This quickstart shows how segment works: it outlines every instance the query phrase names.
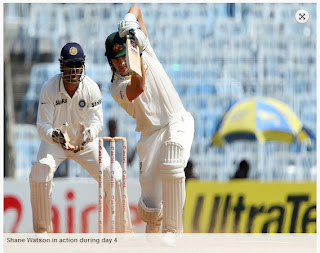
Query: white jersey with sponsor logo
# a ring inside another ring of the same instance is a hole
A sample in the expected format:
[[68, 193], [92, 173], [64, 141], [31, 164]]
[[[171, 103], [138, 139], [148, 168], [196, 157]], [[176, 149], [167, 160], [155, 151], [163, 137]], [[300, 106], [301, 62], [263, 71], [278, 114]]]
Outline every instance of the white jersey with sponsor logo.
[[114, 80], [111, 85], [111, 95], [128, 114], [136, 120], [136, 131], [146, 134], [151, 133], [164, 127], [174, 118], [176, 114], [184, 109], [183, 105], [174, 87], [158, 59], [157, 58], [148, 40], [148, 45], [142, 55], [144, 66], [146, 72], [145, 85], [145, 90], [136, 99], [131, 102], [128, 99], [126, 95], [126, 88], [130, 80], [130, 77], [122, 77], [116, 74]]
[[101, 93], [97, 84], [87, 76], [81, 81], [78, 88], [72, 98], [68, 94], [66, 91], [60, 73], [47, 81], [42, 87], [38, 106], [37, 127], [41, 138], [51, 144], [55, 144], [52, 139], [52, 133], [54, 128], [60, 128], [64, 122], [68, 122], [68, 134], [71, 140], [75, 138], [78, 126], [81, 121], [88, 128], [90, 128], [93, 139], [97, 138], [101, 131], [103, 124], [103, 118], [101, 100]]

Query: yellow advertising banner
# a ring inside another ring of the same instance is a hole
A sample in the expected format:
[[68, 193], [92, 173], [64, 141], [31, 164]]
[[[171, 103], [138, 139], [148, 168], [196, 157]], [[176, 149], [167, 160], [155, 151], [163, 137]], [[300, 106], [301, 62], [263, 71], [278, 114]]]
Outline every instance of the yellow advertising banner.
[[311, 182], [303, 183], [289, 183], [275, 182], [265, 183], [243, 180], [236, 180], [224, 183], [212, 182], [206, 182], [195, 180], [188, 180], [186, 186], [186, 192], [187, 196], [184, 208], [184, 232], [189, 233], [316, 233], [316, 183]]

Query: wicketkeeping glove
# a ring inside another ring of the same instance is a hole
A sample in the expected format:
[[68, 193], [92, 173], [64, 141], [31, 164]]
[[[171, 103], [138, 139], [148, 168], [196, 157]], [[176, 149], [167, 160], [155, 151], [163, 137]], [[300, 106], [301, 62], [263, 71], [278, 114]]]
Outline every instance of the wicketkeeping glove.
[[86, 129], [81, 133], [83, 137], [81, 145], [84, 146], [88, 144], [88, 143], [92, 141], [91, 132], [89, 128]]
[[62, 148], [66, 150], [70, 150], [72, 151], [76, 148], [70, 143], [70, 139], [67, 133], [67, 130], [68, 126], [67, 122], [60, 127], [62, 128], [57, 128], [53, 130], [52, 137], [53, 141], [59, 144]]
[[79, 123], [78, 128], [76, 135], [76, 144], [75, 148], [74, 153], [76, 153], [84, 149], [84, 146], [88, 144], [88, 143], [92, 141], [92, 137], [90, 129], [85, 127], [86, 126], [82, 123]]
[[121, 38], [127, 35], [129, 35], [129, 31], [131, 30], [140, 29], [140, 26], [138, 21], [129, 21], [123, 20], [118, 23], [118, 29], [119, 35]]

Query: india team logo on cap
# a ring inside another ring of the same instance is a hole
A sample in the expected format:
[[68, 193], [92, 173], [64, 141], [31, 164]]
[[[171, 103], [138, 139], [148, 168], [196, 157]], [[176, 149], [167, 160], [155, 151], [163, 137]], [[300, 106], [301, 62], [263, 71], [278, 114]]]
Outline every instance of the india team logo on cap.
[[122, 50], [122, 46], [117, 43], [116, 43], [113, 48], [113, 51], [116, 52], [121, 51]]
[[75, 55], [79, 52], [78, 51], [76, 47], [71, 47], [69, 50], [69, 54], [71, 55]]

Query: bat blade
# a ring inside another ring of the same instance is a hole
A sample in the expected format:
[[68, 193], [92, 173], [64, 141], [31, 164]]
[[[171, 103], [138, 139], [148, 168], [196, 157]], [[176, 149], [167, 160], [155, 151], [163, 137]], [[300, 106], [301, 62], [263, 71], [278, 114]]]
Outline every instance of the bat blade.
[[130, 74], [134, 74], [133, 73], [141, 78], [142, 77], [141, 68], [140, 56], [139, 52], [139, 48], [134, 39], [129, 36], [127, 36], [126, 43], [126, 60], [128, 68], [130, 72]]

